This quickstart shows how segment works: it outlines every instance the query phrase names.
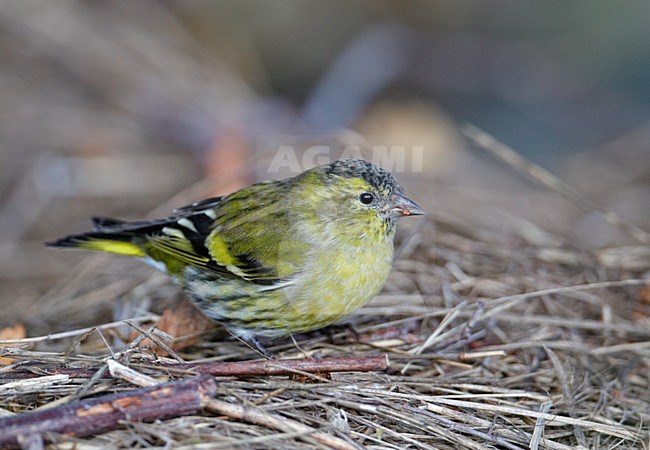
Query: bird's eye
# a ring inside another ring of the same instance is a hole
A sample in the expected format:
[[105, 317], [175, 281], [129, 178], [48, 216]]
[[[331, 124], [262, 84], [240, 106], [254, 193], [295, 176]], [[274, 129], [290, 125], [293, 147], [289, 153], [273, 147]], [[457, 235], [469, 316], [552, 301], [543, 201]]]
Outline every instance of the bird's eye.
[[374, 199], [374, 195], [373, 194], [368, 192], [363, 193], [359, 195], [359, 200], [362, 204], [367, 205], [371, 204]]

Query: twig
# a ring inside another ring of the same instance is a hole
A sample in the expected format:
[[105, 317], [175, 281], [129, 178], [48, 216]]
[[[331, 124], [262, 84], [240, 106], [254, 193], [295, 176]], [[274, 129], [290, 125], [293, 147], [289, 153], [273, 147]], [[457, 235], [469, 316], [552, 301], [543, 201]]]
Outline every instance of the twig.
[[106, 360], [108, 369], [112, 377], [122, 379], [140, 387], [151, 387], [159, 384], [159, 381], [151, 377], [138, 372], [131, 368], [123, 365], [112, 359]]
[[40, 392], [54, 384], [59, 384], [68, 381], [70, 377], [67, 375], [55, 374], [57, 375], [43, 376], [36, 379], [30, 379], [7, 383], [0, 386], [0, 396], [11, 395], [15, 395], [21, 393]]
[[388, 355], [346, 358], [280, 360], [276, 361], [272, 360], [220, 363], [191, 363], [175, 365], [169, 365], [168, 367], [191, 371], [203, 374], [209, 374], [215, 376], [266, 376], [291, 375], [297, 370], [310, 373], [339, 372], [352, 372], [383, 371], [388, 369], [389, 365]]
[[[114, 328], [125, 324], [125, 320], [122, 320], [100, 325], [63, 332], [59, 333], [49, 334], [45, 336], [41, 336], [29, 338], [0, 340], [0, 345], [11, 344], [35, 343], [53, 340], [63, 339], [75, 336], [83, 335], [93, 331]], [[130, 319], [133, 322], [151, 322], [159, 319], [159, 316], [151, 314]]]
[[[248, 361], [240, 362], [204, 362], [177, 364], [151, 365], [147, 364], [134, 364], [132, 366], [157, 370], [167, 370], [176, 372], [201, 374], [226, 377], [259, 376], [275, 376], [290, 375], [300, 371], [314, 374], [330, 372], [357, 372], [384, 371], [388, 369], [389, 365], [388, 355], [347, 358], [315, 359], [277, 360]], [[59, 367], [49, 368], [38, 367], [37, 373], [30, 371], [29, 367], [23, 366], [18, 369], [0, 373], [0, 379], [17, 379], [34, 378], [46, 373], [50, 375], [56, 374], [67, 375], [73, 378], [90, 378], [96, 373], [96, 369], [78, 368], [63, 368]], [[110, 375], [105, 375], [106, 379]]]
[[197, 413], [202, 407], [205, 399], [216, 394], [217, 384], [214, 378], [207, 376], [193, 378], [177, 381], [149, 388], [139, 389], [85, 400], [40, 411], [27, 413], [12, 417], [0, 419], [0, 447], [13, 448], [18, 446], [21, 436], [41, 435], [47, 438], [51, 432], [71, 437], [80, 437], [107, 431], [120, 427], [122, 421], [150, 421]]
[[461, 352], [458, 356], [459, 360], [463, 361], [483, 358], [494, 357], [502, 357], [508, 354], [503, 350], [493, 350], [491, 351], [464, 352]]

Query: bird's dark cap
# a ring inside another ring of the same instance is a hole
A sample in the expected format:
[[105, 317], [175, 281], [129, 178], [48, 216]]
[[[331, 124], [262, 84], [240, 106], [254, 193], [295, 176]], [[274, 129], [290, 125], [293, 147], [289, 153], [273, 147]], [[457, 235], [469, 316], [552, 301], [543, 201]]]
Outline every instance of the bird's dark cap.
[[325, 173], [346, 177], [358, 177], [363, 179], [380, 192], [391, 193], [396, 189], [402, 190], [396, 180], [390, 172], [367, 161], [359, 159], [341, 159], [324, 166]]

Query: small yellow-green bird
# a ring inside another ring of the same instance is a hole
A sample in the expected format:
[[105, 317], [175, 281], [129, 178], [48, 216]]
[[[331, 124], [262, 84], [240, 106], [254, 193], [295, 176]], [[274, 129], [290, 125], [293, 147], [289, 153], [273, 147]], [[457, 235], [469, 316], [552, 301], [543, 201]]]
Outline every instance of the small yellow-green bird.
[[393, 258], [393, 242], [396, 218], [424, 214], [421, 208], [404, 195], [401, 187], [389, 172], [364, 160], [344, 159], [313, 168], [287, 179], [257, 183], [223, 197], [210, 198], [176, 210], [177, 215], [159, 220], [126, 222], [107, 218], [93, 218], [94, 231], [68, 236], [46, 245], [109, 252], [141, 258], [167, 273], [179, 283], [205, 315], [222, 324], [234, 334], [268, 356], [257, 337], [277, 337], [322, 328], [363, 305], [378, 293], [388, 276]]

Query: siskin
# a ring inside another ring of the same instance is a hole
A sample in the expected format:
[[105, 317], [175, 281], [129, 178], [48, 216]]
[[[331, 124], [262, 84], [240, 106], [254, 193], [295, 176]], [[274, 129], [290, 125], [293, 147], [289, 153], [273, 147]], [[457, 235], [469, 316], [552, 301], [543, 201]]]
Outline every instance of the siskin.
[[421, 208], [405, 196], [395, 178], [387, 171], [363, 160], [344, 159], [313, 168], [288, 179], [257, 183], [226, 196], [207, 199], [176, 210], [177, 215], [159, 220], [126, 222], [107, 218], [93, 218], [94, 231], [65, 237], [46, 244], [53, 247], [68, 247], [109, 252], [141, 258], [167, 273], [185, 289], [194, 303], [203, 313], [264, 354], [269, 355], [257, 337], [276, 337], [323, 328], [365, 304], [379, 292], [388, 276], [392, 262], [396, 218], [424, 214]]

